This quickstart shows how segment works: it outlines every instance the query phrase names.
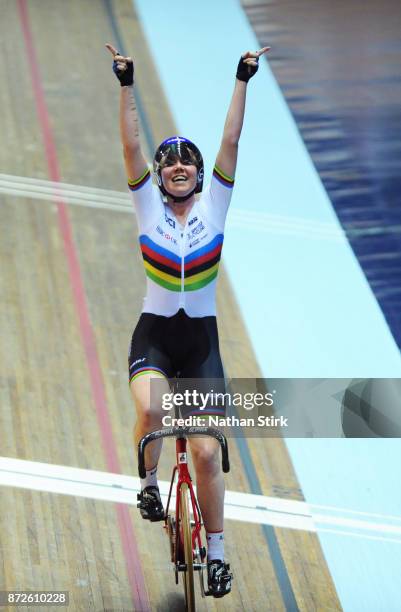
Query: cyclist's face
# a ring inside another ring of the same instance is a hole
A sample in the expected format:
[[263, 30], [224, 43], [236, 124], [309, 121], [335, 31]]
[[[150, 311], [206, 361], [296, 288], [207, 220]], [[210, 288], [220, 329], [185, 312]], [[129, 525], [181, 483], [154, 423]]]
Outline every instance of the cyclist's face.
[[184, 196], [189, 193], [195, 188], [197, 179], [197, 170], [196, 166], [188, 162], [183, 162], [177, 157], [162, 168], [161, 173], [164, 187], [168, 192], [178, 196]]

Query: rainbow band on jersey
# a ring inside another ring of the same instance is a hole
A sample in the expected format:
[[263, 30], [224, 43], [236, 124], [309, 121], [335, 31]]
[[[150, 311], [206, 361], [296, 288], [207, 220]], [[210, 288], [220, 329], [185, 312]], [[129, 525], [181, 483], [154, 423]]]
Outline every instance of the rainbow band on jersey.
[[184, 291], [192, 291], [200, 289], [208, 284], [217, 277], [224, 237], [224, 234], [218, 234], [211, 242], [186, 256], [184, 260]]
[[147, 168], [141, 177], [133, 181], [131, 180], [128, 181], [128, 186], [131, 191], [136, 191], [138, 190], [150, 179], [151, 175], [150, 170]]
[[226, 174], [216, 165], [215, 164], [213, 171], [213, 176], [223, 185], [227, 187], [232, 189], [234, 184], [234, 178]]
[[[154, 282], [171, 291], [181, 291], [182, 287], [181, 268], [181, 260], [176, 254], [157, 244], [146, 235], [141, 235], [139, 238], [146, 274]], [[217, 277], [224, 235], [219, 233], [212, 241], [184, 258], [184, 291], [193, 291], [203, 288]]]
[[167, 289], [173, 291], [181, 291], [181, 259], [176, 254], [157, 244], [146, 235], [141, 235], [139, 239], [146, 275], [153, 281]]
[[129, 383], [130, 384], [135, 380], [141, 376], [148, 374], [156, 375], [157, 377], [164, 378], [168, 379], [168, 378], [165, 372], [159, 368], [155, 367], [143, 367], [136, 370], [135, 370], [133, 374], [130, 376]]

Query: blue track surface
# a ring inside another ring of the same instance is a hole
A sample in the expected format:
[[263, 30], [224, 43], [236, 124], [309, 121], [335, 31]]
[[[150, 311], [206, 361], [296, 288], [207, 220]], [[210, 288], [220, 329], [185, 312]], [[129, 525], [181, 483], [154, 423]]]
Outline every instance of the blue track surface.
[[308, 0], [285, 0], [279, 3], [251, 5], [247, 12], [261, 44], [268, 43], [279, 52], [271, 55], [271, 66], [342, 226], [385, 316], [397, 344], [401, 348], [401, 44], [401, 4], [394, 0], [378, 3], [371, 0], [357, 0], [351, 3], [323, 0], [318, 3]]

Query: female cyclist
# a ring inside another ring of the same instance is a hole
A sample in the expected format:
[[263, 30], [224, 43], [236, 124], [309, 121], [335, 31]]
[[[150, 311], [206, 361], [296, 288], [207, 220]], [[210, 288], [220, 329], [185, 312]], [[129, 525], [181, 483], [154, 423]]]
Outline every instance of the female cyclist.
[[[170, 392], [169, 379], [177, 377], [201, 381], [225, 380], [220, 356], [216, 319], [215, 295], [216, 279], [223, 241], [225, 220], [232, 193], [239, 141], [244, 117], [247, 83], [258, 70], [258, 60], [269, 48], [242, 54], [238, 65], [234, 90], [226, 119], [221, 144], [210, 185], [203, 191], [204, 169], [202, 155], [194, 143], [184, 137], [174, 136], [163, 141], [155, 153], [153, 167], [158, 187], [152, 185], [151, 174], [141, 150], [134, 92], [134, 67], [132, 58], [121, 56], [111, 44], [106, 45], [113, 57], [113, 70], [121, 84], [120, 111], [120, 129], [129, 188], [133, 198], [139, 230], [139, 239], [147, 280], [147, 291], [141, 316], [133, 334], [129, 358], [129, 381], [137, 415], [134, 437], [136, 446], [144, 434], [162, 428], [162, 395]], [[219, 460], [219, 443], [212, 438], [189, 438], [196, 477], [197, 493], [208, 542], [208, 587], [216, 598], [230, 593], [232, 577], [224, 560], [223, 514], [224, 510], [224, 482]], [[153, 441], [146, 449], [145, 461], [147, 470], [146, 478], [142, 480], [138, 506], [143, 518], [153, 521], [163, 520], [164, 514], [158, 487], [156, 471], [161, 449], [161, 441]], [[186, 414], [221, 414], [221, 407], [211, 405], [203, 410], [188, 406]], [[156, 393], [153, 385], [151, 394], [151, 381], [156, 377], [158, 381]]]

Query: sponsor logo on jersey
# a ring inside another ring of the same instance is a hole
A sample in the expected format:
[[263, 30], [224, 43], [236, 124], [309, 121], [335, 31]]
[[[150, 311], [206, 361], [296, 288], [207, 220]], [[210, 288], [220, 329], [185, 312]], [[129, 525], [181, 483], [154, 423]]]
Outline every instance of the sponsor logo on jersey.
[[197, 245], [206, 238], [208, 234], [204, 234], [203, 236], [197, 238], [191, 242], [189, 244], [189, 248], [192, 248]]
[[193, 227], [192, 234], [195, 235], [196, 235], [202, 232], [205, 228], [205, 227], [202, 221], [194, 228]]
[[177, 240], [170, 234], [166, 232], [158, 225], [156, 228], [156, 231], [161, 235], [167, 240], [168, 240], [174, 244], [177, 244]]
[[201, 233], [205, 228], [205, 227], [202, 221], [200, 221], [200, 223], [189, 232], [188, 231], [187, 236], [188, 240], [190, 240], [195, 236]]
[[173, 228], [175, 228], [175, 223], [174, 219], [170, 218], [167, 214], [166, 212], [165, 215], [165, 221]]
[[195, 217], [189, 221], [188, 224], [189, 226], [196, 222], [198, 219], [198, 217]]

